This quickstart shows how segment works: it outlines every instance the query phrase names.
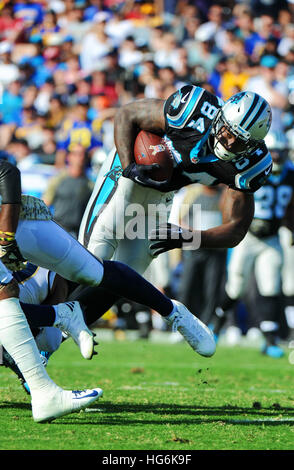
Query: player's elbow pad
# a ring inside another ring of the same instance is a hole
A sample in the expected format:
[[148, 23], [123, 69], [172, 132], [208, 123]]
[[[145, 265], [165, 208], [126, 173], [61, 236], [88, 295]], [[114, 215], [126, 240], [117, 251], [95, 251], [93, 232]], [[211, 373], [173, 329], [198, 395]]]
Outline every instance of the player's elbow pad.
[[0, 164], [0, 192], [2, 204], [21, 204], [21, 178], [19, 169], [17, 167], [6, 161], [2, 161]]

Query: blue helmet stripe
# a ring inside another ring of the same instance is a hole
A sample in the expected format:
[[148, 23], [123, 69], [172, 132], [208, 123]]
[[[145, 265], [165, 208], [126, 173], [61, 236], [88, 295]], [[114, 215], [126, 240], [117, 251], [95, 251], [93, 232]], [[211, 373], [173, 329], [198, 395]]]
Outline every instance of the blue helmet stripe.
[[259, 96], [256, 94], [255, 94], [253, 102], [251, 106], [246, 114], [240, 123], [241, 128], [242, 127], [250, 116], [257, 104], [259, 99]]
[[252, 120], [251, 121], [245, 129], [247, 130], [251, 128], [255, 123], [264, 110], [267, 104], [265, 101], [264, 99], [259, 109]]

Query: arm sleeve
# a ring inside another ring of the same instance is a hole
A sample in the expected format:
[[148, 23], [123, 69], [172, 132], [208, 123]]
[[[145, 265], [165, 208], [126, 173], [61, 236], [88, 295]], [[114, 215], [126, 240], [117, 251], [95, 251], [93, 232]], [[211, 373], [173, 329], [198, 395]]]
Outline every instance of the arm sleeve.
[[19, 169], [17, 167], [6, 161], [0, 161], [0, 193], [2, 201], [2, 204], [21, 204], [21, 178]]

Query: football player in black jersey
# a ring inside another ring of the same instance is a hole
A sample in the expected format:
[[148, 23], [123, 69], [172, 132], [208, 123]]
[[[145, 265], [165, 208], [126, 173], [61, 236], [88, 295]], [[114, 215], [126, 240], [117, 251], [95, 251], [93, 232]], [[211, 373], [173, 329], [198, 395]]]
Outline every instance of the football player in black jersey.
[[265, 184], [254, 193], [255, 213], [247, 235], [243, 240], [232, 252], [228, 265], [228, 276], [223, 300], [217, 309], [214, 328], [215, 334], [218, 335], [227, 318], [228, 311], [234, 307], [238, 299], [242, 298], [248, 287], [250, 276], [254, 273], [258, 290], [255, 300], [254, 317], [255, 322], [263, 333], [267, 342], [261, 350], [269, 356], [278, 358], [284, 355], [283, 349], [276, 342], [283, 319], [283, 304], [281, 300], [282, 284], [283, 251], [280, 242], [279, 229], [284, 222], [287, 214], [293, 215], [287, 218], [287, 224], [290, 231], [294, 233], [294, 165], [288, 158], [288, 143], [284, 134], [270, 131], [266, 136], [265, 141], [271, 153], [273, 161], [272, 173]]
[[[244, 237], [251, 223], [254, 211], [253, 193], [267, 180], [272, 168], [272, 159], [263, 140], [271, 126], [271, 109], [267, 102], [258, 94], [250, 92], [242, 92], [233, 96], [225, 103], [219, 98], [201, 87], [187, 85], [170, 96], [166, 101], [155, 99], [144, 99], [127, 104], [118, 110], [115, 118], [114, 133], [116, 149], [107, 159], [101, 170], [80, 227], [79, 241], [85, 245], [92, 253], [105, 259], [115, 258], [126, 262], [142, 274], [156, 255], [169, 249], [179, 247], [193, 235], [187, 231], [165, 224], [152, 232], [153, 243], [119, 240], [117, 235], [118, 227], [126, 224], [126, 219], [116, 218], [115, 225], [110, 225], [115, 209], [123, 200], [125, 204], [140, 203], [146, 205], [146, 201], [166, 204], [171, 201], [175, 190], [192, 183], [199, 183], [210, 186], [222, 183], [227, 186], [223, 215], [223, 225], [201, 232], [201, 247], [226, 248], [236, 246]], [[150, 174], [145, 167], [134, 162], [133, 149], [135, 138], [140, 130], [150, 131], [164, 136], [174, 158], [174, 170], [170, 181], [158, 182], [151, 179]]]
[[[240, 92], [225, 103], [215, 95], [198, 86], [186, 85], [165, 100], [145, 99], [127, 104], [117, 111], [114, 126], [114, 136], [116, 147], [106, 159], [101, 169], [81, 223], [79, 240], [92, 253], [99, 258], [121, 260], [143, 275], [153, 258], [164, 251], [188, 245], [189, 239], [194, 247], [201, 235], [200, 246], [204, 248], [226, 248], [236, 246], [244, 237], [251, 223], [254, 211], [253, 193], [265, 182], [271, 172], [272, 160], [263, 140], [271, 126], [271, 109], [267, 102], [255, 92]], [[175, 190], [195, 182], [210, 186], [222, 183], [227, 186], [222, 225], [203, 231], [192, 231], [168, 224], [168, 204], [172, 201]], [[171, 180], [160, 182], [153, 180], [147, 166], [135, 164], [133, 151], [135, 139], [141, 129], [163, 135], [173, 155], [174, 165]], [[130, 208], [135, 206], [139, 216], [141, 232], [136, 236], [128, 230], [134, 225]], [[186, 326], [188, 332], [192, 327], [182, 315], [176, 324], [172, 323], [174, 329]], [[151, 234], [152, 241], [148, 240], [150, 219], [156, 227]], [[155, 214], [149, 212], [150, 205], [160, 208]]]

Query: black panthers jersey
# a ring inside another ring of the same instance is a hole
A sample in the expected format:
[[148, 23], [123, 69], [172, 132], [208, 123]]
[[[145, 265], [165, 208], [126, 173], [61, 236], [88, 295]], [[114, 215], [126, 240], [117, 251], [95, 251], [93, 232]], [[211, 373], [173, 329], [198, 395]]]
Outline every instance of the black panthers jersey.
[[270, 174], [272, 166], [272, 159], [264, 142], [250, 154], [226, 162], [216, 157], [209, 148], [208, 141], [211, 131], [213, 120], [217, 113], [224, 103], [220, 98], [200, 87], [188, 85], [183, 87], [168, 98], [165, 103], [164, 110], [166, 125], [165, 141], [173, 155], [175, 162], [175, 173], [182, 182], [181, 186], [193, 183], [200, 183], [208, 186], [222, 183], [234, 189], [249, 192], [254, 192], [264, 184]]
[[264, 186], [254, 193], [255, 207], [255, 213], [254, 218], [249, 229], [249, 231], [259, 238], [275, 235], [280, 227], [285, 216], [289, 204], [293, 197], [294, 189], [294, 166], [291, 162], [287, 162], [284, 166], [282, 172], [279, 176], [270, 175], [269, 179]]

